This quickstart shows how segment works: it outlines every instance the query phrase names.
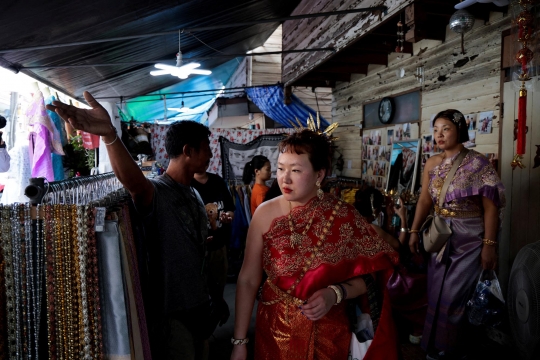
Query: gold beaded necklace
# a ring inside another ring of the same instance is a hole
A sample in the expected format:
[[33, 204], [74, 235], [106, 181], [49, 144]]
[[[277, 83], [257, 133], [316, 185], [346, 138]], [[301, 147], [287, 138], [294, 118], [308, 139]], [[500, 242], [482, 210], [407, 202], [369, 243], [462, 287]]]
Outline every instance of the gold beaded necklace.
[[311, 217], [303, 232], [300, 234], [296, 232], [295, 231], [293, 222], [292, 217], [292, 206], [290, 200], [289, 202], [289, 209], [290, 211], [288, 215], [288, 220], [289, 228], [291, 232], [290, 239], [290, 245], [294, 250], [294, 248], [302, 243], [313, 222], [314, 218], [315, 217]]

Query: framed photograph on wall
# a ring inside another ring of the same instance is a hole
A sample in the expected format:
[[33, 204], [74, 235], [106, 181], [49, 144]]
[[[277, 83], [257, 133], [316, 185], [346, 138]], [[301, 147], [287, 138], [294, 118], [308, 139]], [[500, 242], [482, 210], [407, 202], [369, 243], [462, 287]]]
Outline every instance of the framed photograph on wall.
[[421, 151], [421, 142], [418, 138], [412, 140], [395, 142], [392, 146], [390, 164], [385, 188], [387, 191], [394, 190], [400, 194], [406, 192], [414, 192], [418, 189], [420, 184], [417, 181], [420, 159], [419, 159]]

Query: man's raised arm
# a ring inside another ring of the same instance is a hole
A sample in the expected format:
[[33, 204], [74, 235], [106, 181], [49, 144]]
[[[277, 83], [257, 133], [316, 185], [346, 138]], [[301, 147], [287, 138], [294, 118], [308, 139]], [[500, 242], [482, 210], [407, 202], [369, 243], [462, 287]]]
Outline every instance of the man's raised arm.
[[136, 203], [144, 207], [149, 206], [152, 200], [154, 188], [150, 182], [144, 175], [127, 150], [118, 136], [108, 113], [93, 97], [89, 92], [85, 91], [83, 95], [86, 100], [92, 109], [81, 109], [74, 106], [65, 104], [59, 101], [54, 101], [52, 105], [46, 105], [47, 109], [54, 111], [65, 121], [69, 122], [75, 129], [84, 131], [101, 137], [106, 146], [113, 170], [118, 179], [130, 193]]

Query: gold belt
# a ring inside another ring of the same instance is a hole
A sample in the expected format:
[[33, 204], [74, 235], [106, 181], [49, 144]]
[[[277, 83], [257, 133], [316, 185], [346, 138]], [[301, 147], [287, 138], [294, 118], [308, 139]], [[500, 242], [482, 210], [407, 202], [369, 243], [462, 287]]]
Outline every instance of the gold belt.
[[266, 283], [269, 285], [270, 289], [272, 289], [277, 296], [278, 294], [278, 298], [267, 302], [261, 301], [260, 303], [264, 305], [273, 305], [281, 301], [282, 301], [287, 304], [292, 304], [298, 306], [304, 305], [304, 301], [291, 295], [287, 293], [281, 289], [276, 285], [269, 280], [271, 279], [267, 279]]
[[437, 215], [444, 217], [466, 218], [470, 218], [481, 217], [483, 212], [479, 211], [467, 211], [455, 210], [451, 210], [444, 208], [441, 209], [438, 205], [435, 205], [435, 211]]

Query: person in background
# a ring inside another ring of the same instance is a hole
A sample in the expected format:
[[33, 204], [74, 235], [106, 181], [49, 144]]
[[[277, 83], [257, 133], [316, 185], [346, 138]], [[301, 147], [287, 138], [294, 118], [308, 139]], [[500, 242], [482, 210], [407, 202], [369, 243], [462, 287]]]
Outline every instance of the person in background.
[[244, 183], [248, 185], [255, 179], [251, 194], [250, 206], [251, 210], [251, 215], [253, 215], [258, 206], [263, 202], [265, 195], [270, 188], [264, 183], [271, 178], [271, 167], [270, 162], [267, 157], [260, 155], [256, 155], [245, 165], [242, 178]]
[[[3, 141], [2, 136], [2, 131], [0, 131], [0, 172], [6, 172], [9, 170], [10, 166], [10, 157], [7, 151], [5, 142]], [[4, 128], [5, 127], [7, 122], [5, 118], [2, 116], [0, 116], [0, 129]]]
[[278, 196], [282, 195], [282, 193], [278, 183], [277, 179], [274, 179], [269, 189], [265, 195], [263, 201], [264, 202], [272, 199]]
[[220, 325], [224, 324], [227, 320], [229, 316], [229, 311], [228, 306], [223, 296], [227, 278], [228, 264], [228, 253], [227, 246], [230, 240], [232, 229], [231, 224], [234, 217], [235, 206], [231, 195], [224, 180], [219, 175], [205, 172], [195, 173], [191, 185], [194, 188], [199, 192], [205, 206], [209, 220], [209, 239], [207, 246], [208, 275], [207, 280], [211, 299], [218, 304], [222, 317], [220, 320]]
[[[243, 360], [247, 359], [246, 338], [256, 296], [264, 270], [268, 275], [258, 305], [256, 323], [255, 360], [291, 359], [347, 359], [352, 336], [345, 300], [360, 297], [367, 302], [380, 298], [376, 295], [386, 294], [384, 286], [399, 256], [369, 225], [352, 206], [333, 196], [325, 193], [319, 188], [331, 166], [331, 143], [325, 135], [306, 129], [291, 135], [280, 143], [277, 167], [277, 179], [283, 195], [261, 204], [253, 217], [248, 234], [244, 262], [237, 282], [235, 327], [232, 342], [234, 346], [231, 360]], [[370, 312], [377, 329], [364, 359], [397, 359], [397, 346], [388, 297], [383, 295], [382, 305], [372, 307], [382, 310]], [[364, 311], [370, 313], [369, 307]]]
[[[482, 269], [495, 269], [497, 262], [497, 243], [505, 201], [504, 188], [496, 171], [485, 156], [473, 150], [465, 149], [463, 143], [469, 140], [468, 129], [466, 119], [459, 110], [449, 109], [436, 114], [433, 123], [434, 140], [443, 153], [431, 156], [426, 162], [422, 178], [422, 188], [410, 233], [409, 245], [412, 253], [419, 252], [419, 234], [420, 228], [433, 207], [437, 216], [443, 218], [450, 226], [452, 234], [439, 253], [430, 254], [427, 272], [428, 280], [428, 308], [421, 346], [428, 352], [427, 359], [462, 359], [472, 347], [475, 339], [475, 332], [468, 321], [465, 307], [473, 292]], [[444, 199], [443, 207], [439, 208], [439, 196], [446, 178], [459, 154], [463, 151], [467, 152], [450, 183]]]
[[[407, 207], [403, 205], [403, 199], [399, 199], [397, 205], [393, 202], [391, 197], [384, 197], [379, 190], [370, 187], [363, 190], [359, 190], [356, 195], [355, 207], [358, 211], [371, 225], [378, 234], [396, 250], [400, 253], [400, 263], [395, 269], [387, 284], [399, 331], [407, 335], [410, 342], [416, 345], [420, 344], [427, 308], [427, 282], [424, 262], [421, 257], [412, 257], [408, 245], [408, 214]], [[399, 219], [399, 225], [391, 223], [395, 213]], [[386, 201], [386, 210], [384, 216], [380, 214]]]
[[106, 109], [96, 101], [90, 93], [86, 91], [82, 94], [92, 109], [81, 109], [55, 100], [52, 105], [47, 105], [47, 109], [54, 111], [65, 121], [69, 123], [76, 129], [100, 136], [106, 147], [115, 175], [130, 194], [139, 213], [144, 218], [146, 238], [145, 245], [148, 249], [148, 269], [150, 284], [150, 301], [144, 305], [148, 310], [149, 332], [153, 359], [205, 360], [206, 327], [204, 328], [211, 306], [204, 270], [205, 245], [208, 232], [208, 221], [205, 208], [199, 195], [190, 185], [194, 175], [205, 171], [212, 156], [209, 139], [210, 131], [205, 125], [192, 121], [182, 121], [171, 124], [166, 134], [165, 147], [171, 162], [164, 174], [153, 179], [146, 178], [119, 138]]

